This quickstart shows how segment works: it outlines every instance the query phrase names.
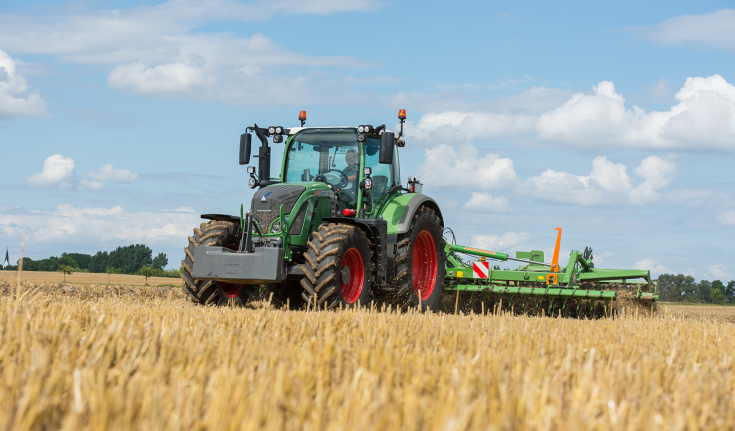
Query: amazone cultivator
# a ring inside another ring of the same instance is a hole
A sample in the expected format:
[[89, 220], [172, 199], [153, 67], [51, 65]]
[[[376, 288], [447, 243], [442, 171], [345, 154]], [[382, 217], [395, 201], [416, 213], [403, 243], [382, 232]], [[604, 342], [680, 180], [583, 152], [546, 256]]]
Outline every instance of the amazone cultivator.
[[[558, 233], [556, 246], [551, 264], [544, 263], [544, 251], [517, 252], [515, 259], [506, 254], [453, 244], [445, 242], [446, 262], [445, 291], [476, 294], [474, 304], [480, 301], [491, 307], [500, 305], [505, 300], [506, 307], [522, 313], [554, 315], [560, 313], [566, 317], [591, 317], [609, 314], [624, 307], [633, 307], [648, 312], [654, 310], [654, 301], [658, 299], [656, 295], [656, 283], [651, 280], [649, 271], [606, 269], [594, 268], [591, 249], [586, 249], [584, 253], [572, 250], [567, 266], [560, 268], [558, 264], [561, 228], [557, 228]], [[512, 270], [492, 266], [488, 258], [497, 262], [518, 261], [526, 264]], [[468, 262], [461, 259], [460, 253], [481, 259]]]
[[[211, 220], [196, 228], [185, 250], [183, 287], [192, 302], [203, 304], [243, 304], [264, 291], [284, 305], [329, 308], [353, 307], [377, 301], [400, 307], [417, 307], [428, 310], [457, 307], [459, 298], [478, 311], [505, 306], [519, 313], [593, 317], [608, 315], [624, 301], [652, 311], [656, 293], [648, 271], [594, 269], [591, 250], [573, 251], [566, 267], [559, 267], [560, 227], [552, 263], [545, 264], [543, 251], [517, 252], [516, 256], [457, 245], [442, 238], [446, 221], [437, 202], [423, 193], [421, 182], [409, 176], [406, 187], [401, 182], [398, 149], [406, 145], [402, 138], [406, 112], [399, 110], [400, 133], [389, 132], [385, 125], [349, 127], [304, 127], [306, 112], [299, 113], [300, 127], [247, 127], [240, 141], [240, 165], [249, 164], [253, 134], [260, 140], [258, 175], [255, 167], [248, 167], [250, 188], [256, 189], [248, 211], [240, 210], [240, 215], [208, 214], [201, 217]], [[285, 144], [280, 174], [272, 178], [270, 138], [274, 144]], [[522, 266], [512, 270], [491, 266], [491, 262], [521, 261]], [[476, 261], [463, 261], [461, 255], [471, 255]]]

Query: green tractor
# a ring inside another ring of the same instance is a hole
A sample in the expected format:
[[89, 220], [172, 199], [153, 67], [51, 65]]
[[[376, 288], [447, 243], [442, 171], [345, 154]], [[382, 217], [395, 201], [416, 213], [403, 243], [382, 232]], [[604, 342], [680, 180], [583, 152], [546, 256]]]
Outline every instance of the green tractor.
[[[206, 214], [201, 217], [210, 220], [194, 230], [185, 251], [183, 287], [191, 301], [205, 305], [243, 304], [265, 293], [281, 305], [318, 307], [327, 309], [367, 305], [373, 300], [401, 308], [414, 307], [424, 310], [457, 310], [460, 291], [468, 301], [469, 307], [484, 312], [486, 304], [494, 309], [504, 304], [516, 313], [593, 317], [609, 316], [626, 306], [653, 313], [658, 288], [647, 270], [595, 269], [590, 248], [571, 252], [567, 267], [559, 267], [561, 228], [557, 228], [556, 246], [551, 263], [545, 263], [543, 251], [516, 252], [516, 256], [456, 244], [450, 228], [452, 241], [444, 240], [445, 222], [438, 204], [422, 192], [422, 183], [410, 176], [405, 187], [401, 182], [398, 148], [404, 147], [403, 132], [406, 112], [399, 110], [400, 130], [397, 135], [382, 126], [362, 125], [358, 127], [304, 127], [306, 112], [300, 112], [301, 127], [248, 127], [240, 140], [240, 165], [249, 164], [253, 134], [259, 138], [258, 171], [248, 166], [250, 188], [256, 189], [249, 210], [238, 215]], [[270, 138], [274, 144], [285, 144], [279, 177], [270, 176], [271, 156]], [[503, 269], [487, 260], [502, 262], [513, 261], [522, 263], [517, 269]], [[444, 302], [441, 294], [452, 293]]]
[[[407, 186], [402, 185], [398, 149], [406, 144], [402, 139], [405, 110], [399, 110], [400, 132], [396, 134], [381, 126], [364, 125], [357, 127], [304, 127], [306, 112], [300, 112], [301, 127], [248, 127], [240, 140], [240, 165], [249, 164], [253, 134], [260, 140], [257, 176], [254, 167], [248, 167], [250, 188], [257, 188], [248, 211], [239, 215], [206, 214], [201, 217], [210, 221], [195, 229], [185, 250], [183, 286], [191, 301], [202, 304], [246, 303], [256, 291], [266, 289], [277, 300], [294, 307], [305, 303], [321, 308], [351, 307], [368, 304], [374, 299], [404, 307], [412, 306], [433, 310], [438, 307], [442, 295], [445, 273], [444, 220], [438, 204], [430, 197], [421, 193], [422, 185], [416, 178], [408, 178]], [[279, 177], [270, 177], [271, 151], [269, 139], [275, 144], [285, 143]]]

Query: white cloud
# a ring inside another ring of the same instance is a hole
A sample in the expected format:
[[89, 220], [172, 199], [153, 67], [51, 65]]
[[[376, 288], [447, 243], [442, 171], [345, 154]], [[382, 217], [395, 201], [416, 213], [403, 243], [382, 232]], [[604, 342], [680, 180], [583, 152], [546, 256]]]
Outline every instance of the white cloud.
[[716, 264], [709, 267], [706, 276], [712, 279], [719, 279], [721, 280], [727, 278], [729, 273], [724, 265], [720, 264]]
[[38, 187], [57, 187], [63, 189], [68, 189], [97, 190], [102, 189], [105, 181], [118, 182], [131, 182], [136, 180], [138, 176], [137, 174], [128, 170], [114, 168], [112, 164], [105, 164], [97, 170], [88, 173], [83, 176], [88, 179], [81, 179], [81, 181], [77, 181], [74, 171], [75, 167], [75, 163], [73, 159], [65, 157], [59, 154], [56, 154], [49, 157], [45, 160], [42, 172], [25, 177], [27, 185]]
[[39, 94], [30, 92], [27, 86], [25, 77], [17, 72], [15, 61], [5, 52], [0, 49], [0, 120], [6, 119], [17, 116], [38, 116], [44, 114], [46, 104]]
[[592, 172], [588, 175], [576, 175], [564, 172], [559, 172], [549, 169], [538, 176], [527, 179], [520, 188], [520, 192], [542, 199], [588, 206], [601, 205], [617, 205], [623, 203], [635, 205], [643, 205], [652, 203], [663, 197], [663, 193], [678, 174], [674, 162], [655, 156], [650, 156], [642, 161], [635, 171], [644, 181], [635, 186], [627, 173], [627, 168], [624, 164], [610, 162], [606, 157], [598, 157], [594, 159]]
[[526, 243], [530, 237], [530, 233], [524, 232], [518, 233], [510, 232], [501, 236], [493, 235], [476, 235], [472, 237], [472, 246], [488, 250], [495, 251], [508, 250], [514, 247]]
[[652, 278], [657, 278], [660, 274], [669, 273], [669, 274], [673, 272], [670, 269], [663, 265], [651, 259], [643, 259], [643, 260], [635, 262], [634, 269], [639, 270], [650, 270]]
[[512, 187], [516, 182], [516, 173], [514, 169], [512, 160], [493, 154], [480, 155], [476, 147], [469, 145], [465, 145], [458, 147], [452, 147], [445, 144], [434, 148], [430, 148], [425, 151], [425, 161], [417, 170], [418, 179], [429, 185], [444, 186], [459, 186], [466, 187], [469, 183], [474, 188], [487, 190], [492, 189], [500, 189]]
[[316, 68], [355, 68], [370, 66], [368, 62], [354, 58], [340, 57], [311, 57], [286, 50], [259, 33], [245, 39], [231, 33], [209, 34], [196, 30], [207, 23], [232, 20], [257, 21], [285, 14], [329, 14], [350, 11], [373, 11], [380, 8], [381, 4], [368, 0], [322, 0], [301, 2], [290, 0], [259, 2], [244, 5], [230, 0], [214, 0], [202, 1], [175, 0], [154, 6], [141, 6], [128, 9], [64, 13], [52, 16], [0, 14], [0, 38], [6, 48], [18, 52], [56, 55], [63, 61], [71, 63], [108, 66], [110, 70], [107, 82], [111, 88], [153, 97], [183, 98], [239, 104], [258, 100], [261, 104], [301, 103], [307, 96], [311, 102], [330, 99], [349, 86], [349, 79], [323, 79]]
[[626, 108], [624, 96], [616, 92], [613, 82], [603, 81], [593, 88], [594, 94], [577, 93], [559, 108], [541, 115], [535, 126], [538, 138], [586, 148], [619, 145], [636, 148], [685, 148], [708, 149], [735, 149], [735, 86], [727, 82], [718, 74], [705, 78], [689, 78], [675, 96], [680, 103], [667, 111], [646, 111], [637, 106]]
[[611, 252], [604, 252], [602, 253], [593, 253], [593, 260], [595, 264], [596, 267], [603, 268], [605, 267], [605, 262], [615, 254]]
[[[570, 96], [564, 91], [537, 87], [516, 96], [498, 98], [478, 103], [464, 103], [464, 109], [456, 109], [462, 104], [443, 93], [436, 96], [436, 100], [424, 96], [403, 94], [393, 100], [400, 104], [418, 101], [427, 102], [431, 107], [434, 102], [449, 100], [452, 109], [424, 114], [416, 124], [406, 123], [406, 137], [412, 145], [427, 147], [465, 144], [477, 139], [519, 138], [535, 136], [538, 140], [581, 149], [614, 148], [720, 150], [735, 150], [735, 87], [719, 75], [707, 77], [690, 77], [674, 96], [678, 103], [665, 111], [646, 110], [637, 106], [626, 106], [624, 95], [617, 92], [612, 82], [604, 81], [593, 87], [592, 94], [577, 93]], [[670, 92], [664, 79], [651, 92], [657, 97], [664, 97]]]
[[665, 78], [661, 78], [657, 84], [653, 87], [649, 93], [652, 97], [660, 99], [668, 97], [670, 93], [670, 90], [668, 86], [669, 82]]
[[718, 219], [722, 224], [731, 226], [735, 226], [735, 210], [730, 210], [723, 212], [718, 218]]
[[671, 18], [654, 25], [642, 27], [636, 27], [629, 29], [636, 35], [662, 45], [677, 45], [688, 44], [719, 48], [735, 48], [735, 10], [725, 9], [716, 12], [698, 15], [683, 15]]
[[85, 175], [88, 178], [97, 182], [111, 181], [112, 182], [131, 182], [137, 180], [138, 174], [126, 169], [120, 169], [114, 168], [112, 164], [105, 164], [96, 171], [90, 172]]
[[80, 189], [87, 190], [98, 190], [102, 189], [104, 185], [102, 182], [96, 181], [89, 181], [85, 179], [82, 179], [79, 184], [78, 188]]
[[184, 95], [192, 93], [204, 84], [202, 68], [178, 62], [153, 66], [139, 62], [117, 66], [110, 72], [107, 82], [110, 87], [140, 94], [156, 96], [164, 96], [174, 94]]
[[531, 129], [535, 123], [536, 118], [530, 115], [508, 114], [489, 112], [485, 113], [457, 112], [448, 111], [440, 113], [428, 113], [423, 115], [416, 127], [428, 132], [433, 132], [442, 127], [449, 127], [462, 131], [469, 140], [480, 138], [493, 138], [516, 135]]
[[[441, 145], [458, 145], [477, 139], [498, 138], [516, 136], [532, 132], [539, 115], [564, 103], [572, 92], [541, 87], [535, 87], [514, 96], [504, 96], [480, 102], [468, 102], [460, 97], [461, 92], [443, 92], [433, 96], [411, 93], [400, 93], [389, 102], [393, 105], [422, 110], [450, 107], [450, 110], [424, 113], [417, 123], [406, 122], [406, 137], [411, 146], [431, 147]], [[458, 88], [471, 94], [474, 88]]]
[[64, 157], [58, 153], [47, 158], [44, 163], [42, 172], [25, 177], [27, 184], [31, 186], [40, 187], [58, 187], [64, 189], [72, 188], [76, 182], [74, 175], [75, 164], [73, 159]]
[[144, 211], [136, 212], [129, 212], [118, 206], [110, 208], [78, 207], [63, 203], [51, 211], [17, 210], [7, 213], [0, 213], [0, 236], [18, 238], [23, 232], [28, 236], [27, 244], [78, 244], [93, 243], [102, 245], [106, 244], [135, 243], [178, 245], [184, 244], [187, 236], [191, 233], [191, 229], [199, 225], [200, 221], [198, 214], [188, 207], [169, 211], [153, 212]]
[[503, 196], [495, 197], [489, 194], [483, 193], [473, 192], [471, 198], [464, 204], [463, 209], [485, 212], [501, 213], [508, 212], [510, 209], [507, 198]]

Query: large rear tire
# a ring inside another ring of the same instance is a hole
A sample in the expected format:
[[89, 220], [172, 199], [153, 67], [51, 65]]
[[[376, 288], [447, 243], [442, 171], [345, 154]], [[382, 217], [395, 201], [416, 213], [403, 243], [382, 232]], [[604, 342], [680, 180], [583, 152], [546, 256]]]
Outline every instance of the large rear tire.
[[396, 277], [393, 283], [396, 291], [394, 304], [405, 307], [421, 307], [422, 311], [437, 311], [444, 288], [443, 284], [446, 271], [445, 262], [444, 241], [442, 235], [442, 225], [440, 219], [432, 209], [422, 206], [415, 213], [408, 231], [398, 237], [396, 264]]
[[194, 249], [198, 245], [226, 247], [237, 251], [240, 239], [237, 234], [239, 229], [235, 223], [220, 221], [211, 221], [206, 223], [202, 223], [199, 228], [195, 228], [193, 236], [188, 238], [189, 244], [184, 250], [186, 254], [185, 258], [182, 262], [183, 269], [182, 276], [183, 281], [182, 288], [187, 293], [188, 301], [203, 305], [246, 305], [251, 293], [251, 286], [240, 284], [236, 284], [207, 280], [197, 280], [193, 279]]
[[306, 263], [302, 266], [305, 277], [300, 281], [303, 288], [303, 299], [313, 306], [315, 298], [317, 307], [323, 308], [325, 303], [329, 309], [341, 306], [348, 308], [367, 304], [371, 296], [371, 284], [373, 273], [372, 253], [368, 239], [362, 230], [352, 225], [330, 223], [319, 227], [307, 244], [308, 248], [304, 256]]

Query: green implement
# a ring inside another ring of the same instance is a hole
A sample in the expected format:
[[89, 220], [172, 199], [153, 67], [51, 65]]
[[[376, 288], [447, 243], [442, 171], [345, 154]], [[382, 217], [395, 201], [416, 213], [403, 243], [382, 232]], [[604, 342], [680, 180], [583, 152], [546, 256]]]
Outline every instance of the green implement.
[[[489, 296], [497, 301], [498, 297], [507, 297], [506, 306], [519, 301], [522, 309], [528, 309], [526, 299], [531, 297], [536, 301], [545, 301], [550, 314], [557, 308], [565, 316], [570, 314], [580, 316], [582, 306], [587, 308], [594, 307], [597, 300], [604, 303], [605, 311], [630, 307], [642, 309], [647, 312], [653, 311], [658, 297], [656, 283], [651, 280], [650, 271], [640, 270], [600, 269], [593, 266], [591, 249], [584, 252], [572, 251], [567, 265], [563, 268], [556, 265], [558, 272], [552, 270], [557, 262], [543, 263], [543, 251], [517, 252], [514, 258], [503, 253], [445, 242], [446, 263], [445, 290]], [[490, 264], [490, 259], [500, 262], [517, 261], [525, 264], [515, 269], [501, 269]], [[460, 254], [481, 258], [470, 262], [461, 259]]]

